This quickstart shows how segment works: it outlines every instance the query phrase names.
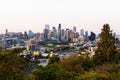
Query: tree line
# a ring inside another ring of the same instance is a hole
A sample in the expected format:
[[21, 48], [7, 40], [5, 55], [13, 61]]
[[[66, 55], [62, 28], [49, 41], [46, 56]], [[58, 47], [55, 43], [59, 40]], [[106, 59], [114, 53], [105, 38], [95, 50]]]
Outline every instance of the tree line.
[[32, 74], [28, 74], [27, 70], [30, 66], [31, 62], [30, 63], [29, 59], [23, 57], [18, 54], [24, 50], [21, 49], [5, 50], [0, 49], [0, 80], [120, 80], [120, 51], [116, 48], [115, 43], [115, 37], [110, 29], [110, 28], [109, 24], [104, 24], [100, 34], [100, 39], [97, 45], [97, 50], [95, 51], [95, 55], [91, 58], [87, 56], [88, 57], [76, 56], [72, 56], [67, 59], [61, 60], [56, 56], [49, 58], [49, 62], [47, 66], [43, 67], [44, 66], [39, 66], [30, 73]]

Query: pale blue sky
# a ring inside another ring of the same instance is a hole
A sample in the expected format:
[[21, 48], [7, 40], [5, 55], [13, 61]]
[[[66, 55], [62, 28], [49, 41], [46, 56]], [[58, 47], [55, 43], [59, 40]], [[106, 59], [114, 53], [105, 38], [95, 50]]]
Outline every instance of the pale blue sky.
[[104, 23], [109, 23], [114, 32], [118, 32], [116, 33], [120, 34], [120, 0], [0, 0], [0, 33], [4, 33], [6, 28], [11, 32], [21, 32], [27, 31], [30, 29], [34, 32], [42, 32], [45, 24], [49, 24], [52, 28], [53, 26], [58, 27], [59, 22], [60, 23], [62, 24], [62, 28], [67, 28], [68, 26], [71, 30], [73, 26], [76, 26], [78, 31], [82, 28], [89, 31], [93, 31], [96, 33], [100, 32], [102, 27]]

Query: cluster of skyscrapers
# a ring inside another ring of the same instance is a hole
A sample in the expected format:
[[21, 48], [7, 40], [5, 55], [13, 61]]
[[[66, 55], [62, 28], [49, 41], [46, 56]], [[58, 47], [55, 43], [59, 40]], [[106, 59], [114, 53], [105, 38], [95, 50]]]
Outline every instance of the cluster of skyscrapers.
[[[41, 43], [46, 42], [56, 41], [59, 42], [79, 42], [84, 41], [82, 42], [87, 41], [94, 41], [96, 38], [95, 32], [94, 34], [92, 31], [90, 35], [88, 35], [88, 31], [84, 31], [84, 29], [76, 29], [75, 25], [73, 28], [74, 29], [68, 29], [70, 28], [64, 29], [63, 30], [61, 24], [57, 24], [59, 25], [56, 27], [52, 27], [52, 29], [50, 29], [50, 25], [45, 25], [45, 27], [43, 31], [43, 33], [35, 33], [31, 31], [33, 30], [29, 30], [28, 32], [25, 31], [24, 33], [20, 32], [8, 32], [7, 28], [6, 31], [6, 33], [4, 34], [0, 34], [0, 47], [4, 47], [8, 48], [12, 46], [24, 46], [29, 42], [36, 43], [43, 42]], [[79, 31], [81, 32], [76, 32]]]
[[85, 33], [83, 28], [82, 30], [81, 28], [80, 33], [76, 31], [76, 27], [74, 25], [73, 30], [69, 29], [70, 28], [64, 29], [61, 28], [61, 24], [60, 23], [56, 29], [56, 27], [52, 27], [52, 30], [50, 30], [50, 26], [49, 25], [45, 25], [45, 29], [44, 29], [43, 33], [40, 34], [40, 40], [45, 41], [53, 40], [62, 41], [70, 41], [74, 42], [80, 40], [88, 41], [89, 40], [95, 40], [96, 35], [94, 34], [96, 33], [91, 32], [91, 34], [89, 37], [88, 32], [89, 31], [85, 31]]

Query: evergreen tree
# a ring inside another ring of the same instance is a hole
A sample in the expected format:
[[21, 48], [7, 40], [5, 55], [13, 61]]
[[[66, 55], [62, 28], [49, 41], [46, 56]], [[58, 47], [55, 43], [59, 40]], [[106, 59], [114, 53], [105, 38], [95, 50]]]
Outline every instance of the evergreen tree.
[[98, 49], [97, 49], [94, 57], [95, 61], [97, 64], [101, 64], [105, 62], [113, 62], [115, 60], [116, 52], [117, 54], [114, 40], [114, 36], [112, 35], [112, 31], [110, 29], [109, 24], [104, 24], [102, 31], [100, 35], [100, 40], [98, 44]]

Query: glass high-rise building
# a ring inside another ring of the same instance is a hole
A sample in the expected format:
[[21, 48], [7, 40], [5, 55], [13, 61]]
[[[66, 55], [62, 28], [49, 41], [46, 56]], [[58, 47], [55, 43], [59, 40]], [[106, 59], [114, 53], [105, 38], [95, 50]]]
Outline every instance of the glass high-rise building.
[[80, 32], [80, 36], [84, 36], [84, 29], [81, 29]]
[[76, 32], [76, 26], [73, 27], [73, 32]]
[[85, 31], [85, 36], [88, 37], [88, 31]]
[[45, 29], [49, 30], [49, 25], [47, 23], [45, 26]]
[[59, 24], [58, 27], [58, 38], [57, 36], [58, 41], [61, 41], [61, 24]]

